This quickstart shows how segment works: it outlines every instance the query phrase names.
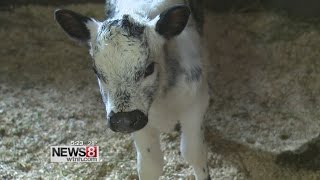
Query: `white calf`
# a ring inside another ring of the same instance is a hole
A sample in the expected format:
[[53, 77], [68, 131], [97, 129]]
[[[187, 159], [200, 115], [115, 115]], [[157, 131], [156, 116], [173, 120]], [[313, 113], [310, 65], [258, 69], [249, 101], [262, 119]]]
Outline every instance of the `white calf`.
[[106, 21], [100, 22], [69, 10], [56, 10], [55, 19], [71, 38], [89, 44], [92, 60], [92, 66], [97, 78], [107, 114], [108, 124], [113, 131], [127, 133], [132, 133], [137, 151], [138, 171], [140, 180], [150, 180], [157, 179], [162, 175], [163, 161], [163, 155], [160, 149], [159, 134], [174, 129], [176, 124], [180, 124], [182, 132], [181, 145], [180, 149], [183, 156], [193, 168], [197, 180], [210, 179], [207, 163], [207, 150], [204, 140], [203, 125], [203, 117], [208, 105], [208, 90], [203, 62], [204, 57], [200, 35], [197, 31], [197, 27], [192, 17], [189, 18], [190, 12], [188, 6], [184, 5], [182, 0], [171, 1], [167, 0], [111, 0], [107, 2], [108, 9]]

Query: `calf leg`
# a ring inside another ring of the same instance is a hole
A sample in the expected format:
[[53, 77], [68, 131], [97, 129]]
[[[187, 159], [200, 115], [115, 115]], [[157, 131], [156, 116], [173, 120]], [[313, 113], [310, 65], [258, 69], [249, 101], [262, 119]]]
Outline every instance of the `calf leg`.
[[133, 132], [133, 137], [135, 144], [137, 152], [137, 165], [139, 176], [139, 180], [158, 180], [161, 175], [162, 175], [163, 167], [163, 154], [160, 148], [159, 132], [156, 130], [151, 128], [147, 126], [144, 128], [134, 133]]
[[198, 112], [193, 109], [192, 111], [187, 113], [182, 117], [181, 121], [182, 121], [181, 125], [182, 133], [181, 140], [181, 144], [180, 148], [182, 155], [187, 162], [193, 167], [195, 174], [197, 180], [210, 180], [209, 171], [207, 164], [207, 149], [204, 138], [204, 129], [202, 124], [204, 112]]

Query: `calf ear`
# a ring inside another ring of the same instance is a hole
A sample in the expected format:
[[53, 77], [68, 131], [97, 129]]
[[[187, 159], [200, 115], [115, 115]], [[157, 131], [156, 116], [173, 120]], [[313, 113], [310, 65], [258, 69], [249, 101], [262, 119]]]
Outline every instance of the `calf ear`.
[[156, 29], [155, 29], [159, 34], [168, 39], [169, 39], [181, 33], [185, 27], [188, 21], [190, 13], [188, 6], [184, 5], [176, 5], [166, 10], [159, 15], [159, 19], [156, 24]]
[[59, 9], [55, 11], [54, 15], [55, 19], [61, 27], [71, 38], [81, 42], [88, 42], [93, 34], [96, 34], [98, 23], [93, 19], [74, 12], [70, 10], [63, 9]]

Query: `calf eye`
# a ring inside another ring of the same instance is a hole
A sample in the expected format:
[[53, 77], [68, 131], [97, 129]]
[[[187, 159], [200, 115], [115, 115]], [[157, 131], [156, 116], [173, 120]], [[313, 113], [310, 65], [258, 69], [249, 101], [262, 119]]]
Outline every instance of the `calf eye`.
[[153, 62], [151, 63], [147, 66], [147, 67], [145, 71], [144, 77], [146, 77], [150, 75], [154, 72], [154, 64], [156, 63]]

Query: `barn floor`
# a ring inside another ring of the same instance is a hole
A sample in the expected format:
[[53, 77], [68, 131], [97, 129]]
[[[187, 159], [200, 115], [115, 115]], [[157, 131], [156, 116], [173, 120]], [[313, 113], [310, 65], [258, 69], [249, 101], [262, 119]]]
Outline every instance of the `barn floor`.
[[[242, 14], [211, 14], [207, 16], [206, 35], [210, 52], [210, 61], [208, 62], [212, 101], [206, 117], [206, 138], [209, 145], [209, 167], [213, 179], [289, 179], [320, 179], [320, 140], [319, 136], [320, 122], [320, 53], [320, 28], [312, 23], [289, 19], [285, 17], [264, 12]], [[9, 12], [0, 11], [0, 156], [0, 179], [24, 179], [28, 178], [47, 179], [80, 179], [137, 179], [135, 163], [135, 151], [130, 136], [111, 132], [105, 126], [104, 111], [95, 77], [91, 70], [86, 47], [80, 47], [66, 36], [53, 20], [54, 7], [31, 6], [17, 8]], [[86, 141], [93, 140], [97, 141], [101, 151], [102, 163], [50, 163], [49, 150], [50, 145], [62, 145], [76, 140]], [[191, 169], [179, 155], [179, 133], [174, 133], [161, 135], [166, 164], [162, 179], [193, 179]], [[103, 6], [87, 4], [67, 7], [87, 15], [102, 18]]]

